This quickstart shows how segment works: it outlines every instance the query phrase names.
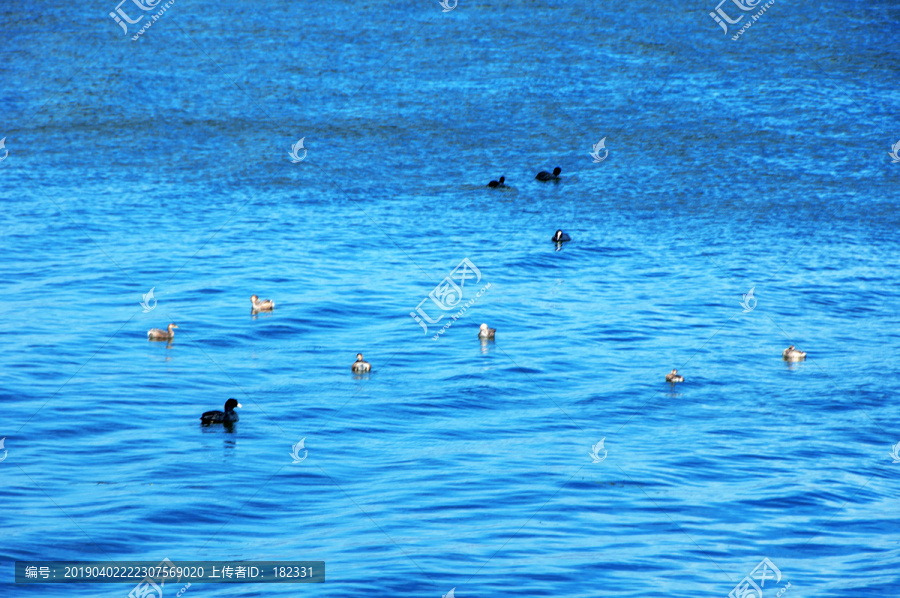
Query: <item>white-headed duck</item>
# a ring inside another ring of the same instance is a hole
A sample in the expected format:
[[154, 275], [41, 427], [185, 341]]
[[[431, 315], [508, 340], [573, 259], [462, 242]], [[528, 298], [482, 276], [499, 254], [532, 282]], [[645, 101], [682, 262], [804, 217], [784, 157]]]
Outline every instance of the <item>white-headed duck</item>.
[[484, 339], [494, 339], [495, 337], [496, 329], [488, 327], [486, 323], [481, 323], [479, 331], [479, 338]]

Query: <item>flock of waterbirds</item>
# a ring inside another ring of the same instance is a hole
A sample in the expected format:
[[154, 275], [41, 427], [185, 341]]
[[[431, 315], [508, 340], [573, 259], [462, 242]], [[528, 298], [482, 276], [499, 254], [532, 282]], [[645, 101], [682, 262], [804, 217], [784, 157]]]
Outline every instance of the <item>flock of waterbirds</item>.
[[[200, 419], [203, 424], [209, 424], [218, 423], [229, 424], [239, 420], [238, 414], [233, 409], [242, 407], [240, 403], [233, 398], [229, 398], [224, 405], [224, 411], [216, 410], [203, 413]], [[174, 329], [179, 327], [175, 324], [170, 322], [166, 330], [155, 328], [151, 329], [147, 332], [148, 340], [157, 341], [172, 341], [174, 337]], [[254, 294], [251, 298], [251, 314], [274, 311], [275, 302], [268, 299], [260, 301], [258, 296]], [[362, 353], [357, 353], [355, 362], [351, 366], [352, 372], [359, 374], [371, 372], [371, 364], [363, 359]], [[794, 345], [790, 345], [782, 354], [784, 360], [793, 362], [803, 360], [807, 357], [805, 352], [797, 350]], [[543, 170], [534, 177], [537, 181], [560, 181], [561, 168], [557, 166], [552, 173]], [[484, 340], [495, 340], [496, 329], [490, 328], [483, 322], [479, 329], [478, 338]], [[684, 382], [684, 377], [676, 372], [675, 368], [669, 373], [665, 375], [665, 381], [671, 384]], [[562, 243], [571, 241], [571, 236], [558, 229], [551, 240], [558, 245]], [[488, 188], [503, 188], [507, 187], [504, 176], [500, 176], [498, 180], [493, 180], [488, 183]]]

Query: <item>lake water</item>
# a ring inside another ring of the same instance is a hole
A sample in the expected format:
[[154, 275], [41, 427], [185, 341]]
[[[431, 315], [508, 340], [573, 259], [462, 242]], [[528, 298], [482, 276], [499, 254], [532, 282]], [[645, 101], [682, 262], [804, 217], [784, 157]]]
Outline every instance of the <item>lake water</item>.
[[[895, 4], [775, 2], [734, 42], [709, 15], [716, 3], [469, 2], [444, 13], [439, 3], [176, 1], [134, 42], [142, 20], [124, 30], [110, 17], [115, 3], [9, 5], [0, 12], [5, 36], [0, 134], [9, 153], [0, 164], [2, 278], [0, 525], [0, 580], [3, 596], [127, 596], [133, 584], [13, 584], [16, 560], [318, 560], [327, 563], [323, 584], [193, 584], [183, 596], [443, 596], [666, 597], [725, 597], [766, 557], [777, 569], [761, 588], [765, 597], [883, 597], [896, 594], [900, 576], [900, 469], [889, 453], [900, 440], [899, 167], [887, 153], [900, 137]], [[198, 416], [232, 397], [243, 403], [235, 427], [201, 427]], [[445, 312], [428, 295], [452, 273], [463, 295], [443, 295]], [[146, 330], [178, 323], [174, 342], [147, 342]], [[251, 315], [249, 296], [275, 299], [274, 313]], [[805, 362], [786, 364], [780, 354], [790, 343], [809, 353]], [[364, 377], [349, 371], [358, 351], [374, 366]], [[532, 177], [559, 165], [563, 179], [543, 185]], [[497, 329], [496, 342], [481, 343], [476, 335], [482, 321]], [[434, 321], [426, 331], [409, 315], [419, 307]], [[687, 379], [673, 389], [663, 379], [673, 367]], [[574, 239], [558, 249], [550, 240], [557, 228]], [[503, 174], [510, 188], [489, 191], [484, 185]], [[131, 3], [120, 7], [133, 20], [143, 12]]]

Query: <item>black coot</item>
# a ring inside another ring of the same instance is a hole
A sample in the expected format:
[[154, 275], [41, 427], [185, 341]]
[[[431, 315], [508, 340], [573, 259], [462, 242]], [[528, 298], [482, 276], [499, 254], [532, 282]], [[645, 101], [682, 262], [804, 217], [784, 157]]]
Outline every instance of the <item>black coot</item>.
[[557, 167], [553, 170], [552, 174], [548, 172], [544, 171], [539, 172], [535, 178], [538, 180], [543, 181], [558, 180], [561, 172], [561, 167]]
[[503, 183], [505, 182], [505, 177], [501, 176], [498, 181], [494, 180], [490, 181], [487, 186], [491, 188], [505, 187], [507, 186]]
[[559, 243], [571, 241], [571, 237], [565, 233], [561, 230], [557, 230], [552, 240], [557, 243]]
[[203, 424], [222, 423], [230, 423], [239, 421], [239, 415], [233, 410], [237, 407], [239, 408], [243, 406], [233, 398], [229, 398], [224, 405], [224, 412], [216, 410], [204, 412], [200, 419]]

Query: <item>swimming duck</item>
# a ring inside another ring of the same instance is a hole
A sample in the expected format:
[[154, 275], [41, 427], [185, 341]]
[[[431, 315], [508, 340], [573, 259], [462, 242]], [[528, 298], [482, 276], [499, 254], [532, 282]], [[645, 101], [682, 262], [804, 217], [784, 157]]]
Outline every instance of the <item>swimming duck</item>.
[[667, 382], [674, 383], [680, 382], [684, 382], [683, 376], [677, 374], [677, 369], [672, 369], [671, 373], [667, 374], [665, 378]]
[[231, 423], [239, 421], [239, 416], [234, 410], [236, 407], [241, 409], [242, 405], [238, 401], [233, 398], [229, 398], [224, 405], [224, 411], [213, 410], [203, 413], [200, 419], [203, 424], [222, 423]]
[[358, 353], [356, 362], [352, 366], [352, 371], [356, 373], [363, 373], [371, 371], [371, 364], [363, 360], [363, 355], [360, 353]]
[[479, 333], [479, 338], [484, 339], [494, 339], [495, 335], [496, 329], [492, 328], [488, 328], [487, 323], [481, 323]]
[[571, 237], [565, 233], [561, 230], [557, 230], [553, 238], [553, 242], [559, 243], [571, 241]]
[[255, 294], [251, 296], [252, 310], [255, 311], [271, 311], [274, 307], [274, 301], [268, 299], [261, 301], [259, 299]]
[[497, 188], [506, 187], [505, 183], [505, 176], [500, 176], [499, 181], [493, 180], [490, 181], [487, 186], [491, 188]]
[[542, 181], [559, 180], [559, 176], [561, 172], [561, 167], [557, 167], [553, 170], [552, 174], [543, 170], [536, 175], [535, 179]]
[[806, 353], [795, 349], [793, 344], [783, 351], [783, 359], [789, 361], [797, 361], [804, 360], [806, 356]]
[[178, 328], [177, 324], [171, 323], [168, 326], [167, 330], [164, 330], [156, 328], [151, 329], [147, 332], [148, 340], [172, 340], [174, 337], [174, 328]]

